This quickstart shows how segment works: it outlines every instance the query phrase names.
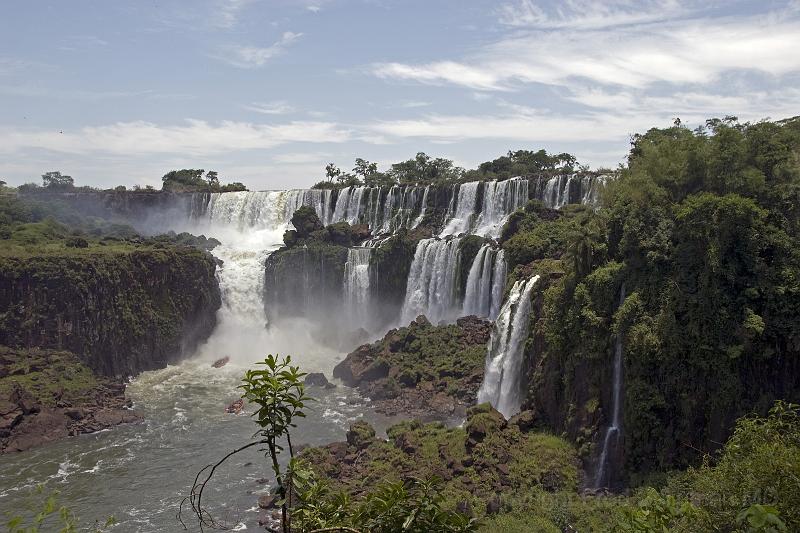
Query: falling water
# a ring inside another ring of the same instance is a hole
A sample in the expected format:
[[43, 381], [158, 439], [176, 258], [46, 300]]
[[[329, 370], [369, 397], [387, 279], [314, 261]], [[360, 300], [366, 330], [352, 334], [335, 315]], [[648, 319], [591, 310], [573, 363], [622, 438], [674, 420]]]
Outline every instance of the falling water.
[[514, 211], [524, 206], [528, 202], [529, 186], [528, 179], [514, 178], [503, 181], [493, 181], [485, 183], [482, 207], [475, 222], [474, 234], [490, 237], [498, 237], [503, 226], [509, 215]]
[[[613, 368], [613, 395], [612, 420], [606, 431], [595, 477], [595, 488], [601, 488], [609, 486], [608, 471], [609, 449], [613, 447], [613, 451], [618, 451], [620, 438], [622, 430], [622, 417], [621, 413], [623, 368], [623, 345], [622, 332], [618, 330], [615, 341], [615, 350]], [[620, 289], [619, 302], [620, 307], [626, 298], [624, 282]]]
[[459, 185], [457, 194], [454, 194], [449, 206], [447, 218], [447, 223], [440, 236], [452, 235], [456, 235], [469, 232], [475, 218], [477, 209], [478, 193], [480, 182], [467, 182]]
[[452, 318], [458, 310], [458, 300], [456, 278], [460, 256], [459, 248], [460, 238], [450, 239], [424, 239], [418, 243], [409, 274], [405, 299], [402, 311], [402, 323], [406, 325], [422, 313], [433, 323]]
[[524, 346], [530, 328], [531, 293], [539, 278], [538, 274], [528, 280], [515, 281], [507, 300], [503, 305], [492, 331], [488, 347], [484, 380], [478, 393], [478, 403], [489, 402], [507, 418], [519, 412], [522, 401], [521, 375], [523, 366]]
[[502, 294], [505, 283], [506, 269], [504, 251], [493, 249], [490, 244], [485, 244], [480, 249], [473, 262], [469, 272], [466, 285], [462, 315], [475, 315], [493, 320], [497, 317], [502, 299]]
[[346, 309], [349, 313], [349, 317], [355, 327], [361, 327], [366, 328], [370, 321], [370, 273], [369, 266], [372, 248], [357, 247], [348, 249], [348, 256], [344, 273], [344, 293]]

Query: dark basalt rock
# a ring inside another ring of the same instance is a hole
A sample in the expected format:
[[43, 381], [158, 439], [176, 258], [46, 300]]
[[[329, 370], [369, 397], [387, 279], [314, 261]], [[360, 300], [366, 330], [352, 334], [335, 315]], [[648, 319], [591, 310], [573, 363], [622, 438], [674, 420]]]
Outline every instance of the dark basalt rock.
[[336, 387], [336, 384], [330, 383], [323, 373], [310, 373], [306, 376], [304, 381], [305, 385], [312, 386], [321, 387], [327, 389], [331, 389]]

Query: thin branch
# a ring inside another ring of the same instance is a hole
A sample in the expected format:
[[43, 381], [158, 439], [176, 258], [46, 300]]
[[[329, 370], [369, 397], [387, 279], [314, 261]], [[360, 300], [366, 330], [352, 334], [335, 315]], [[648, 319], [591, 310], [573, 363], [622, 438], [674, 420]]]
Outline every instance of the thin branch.
[[[187, 529], [182, 519], [182, 510], [184, 504], [188, 498], [193, 512], [197, 517], [202, 531], [205, 525], [215, 529], [228, 529], [215, 521], [213, 517], [206, 511], [202, 509], [201, 503], [204, 489], [213, 476], [217, 468], [232, 456], [254, 446], [267, 443], [264, 439], [259, 441], [255, 441], [236, 449], [226, 455], [216, 463], [207, 465], [198, 472], [196, 476], [189, 496], [183, 499], [179, 507], [178, 518], [185, 530]], [[202, 483], [198, 483], [202, 473], [210, 469]]]

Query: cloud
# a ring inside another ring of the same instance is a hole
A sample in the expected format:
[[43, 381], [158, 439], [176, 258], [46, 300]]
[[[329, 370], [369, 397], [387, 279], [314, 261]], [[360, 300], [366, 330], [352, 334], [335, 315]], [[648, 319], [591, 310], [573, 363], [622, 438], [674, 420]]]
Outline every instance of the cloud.
[[522, 0], [502, 5], [498, 10], [499, 21], [506, 26], [541, 29], [573, 29], [577, 30], [596, 29], [666, 20], [689, 13], [690, 9], [676, 0], [643, 0], [636, 2], [622, 1], [601, 3], [596, 1], [578, 0], [568, 0], [547, 6], [551, 9], [540, 7], [539, 3], [532, 0]]
[[234, 66], [241, 68], [256, 68], [261, 67], [271, 59], [283, 53], [287, 47], [294, 43], [303, 35], [302, 33], [284, 32], [280, 39], [273, 44], [267, 47], [258, 47], [237, 45], [224, 47], [222, 53], [216, 57]]
[[41, 149], [72, 154], [108, 154], [130, 156], [148, 154], [177, 154], [199, 156], [239, 151], [266, 149], [290, 143], [339, 143], [349, 141], [354, 135], [350, 129], [329, 122], [295, 121], [277, 125], [257, 124], [244, 122], [224, 121], [216, 125], [202, 120], [187, 120], [185, 125], [164, 126], [142, 121], [118, 123], [104, 126], [88, 126], [75, 131], [39, 130], [21, 130], [17, 128], [0, 128], [0, 153], [14, 153], [29, 149]]
[[249, 4], [253, 2], [253, 0], [222, 0], [218, 10], [212, 22], [214, 26], [225, 29], [233, 28], [238, 22], [239, 12]]
[[[674, 2], [650, 2], [651, 12], [639, 13], [632, 8], [624, 11], [588, 7], [589, 3], [572, 1], [571, 6], [587, 5], [587, 13], [562, 12], [556, 17], [545, 14], [531, 2], [522, 2], [531, 10], [518, 17], [518, 26], [526, 27], [484, 47], [478, 52], [458, 60], [448, 59], [419, 64], [393, 62], [374, 65], [371, 71], [380, 78], [440, 85], [454, 85], [478, 90], [505, 91], [517, 90], [528, 84], [567, 86], [579, 82], [641, 89], [658, 84], [708, 84], [719, 81], [726, 73], [747, 71], [777, 77], [800, 71], [800, 21], [793, 11], [736, 17], [712, 18], [698, 16], [655, 21], [660, 18], [658, 6], [672, 6]], [[575, 31], [564, 31], [560, 28], [589, 28]]]
[[260, 103], [256, 102], [249, 105], [244, 106], [244, 109], [258, 113], [268, 115], [280, 115], [293, 113], [296, 109], [285, 101], [281, 100], [282, 101], [275, 101], [267, 103]]

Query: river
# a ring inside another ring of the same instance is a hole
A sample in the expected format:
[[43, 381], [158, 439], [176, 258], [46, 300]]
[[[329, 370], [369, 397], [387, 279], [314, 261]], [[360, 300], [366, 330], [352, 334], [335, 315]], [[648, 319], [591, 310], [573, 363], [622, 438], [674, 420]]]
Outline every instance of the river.
[[[197, 470], [247, 442], [257, 428], [248, 414], [230, 415], [223, 408], [240, 395], [236, 389], [245, 370], [268, 353], [289, 354], [305, 372], [324, 372], [329, 378], [333, 367], [346, 354], [327, 347], [312, 337], [310, 325], [296, 319], [267, 327], [263, 303], [264, 261], [268, 254], [279, 246], [284, 227], [245, 228], [213, 221], [204, 227], [173, 227], [218, 238], [223, 244], [212, 251], [223, 263], [218, 272], [223, 301], [214, 332], [192, 357], [177, 365], [139, 375], [131, 380], [127, 393], [144, 417], [144, 422], [62, 440], [25, 452], [0, 456], [0, 517], [7, 512], [18, 512], [33, 502], [32, 492], [39, 483], [62, 492], [58, 500], [76, 513], [85, 527], [113, 515], [118, 523], [110, 531], [143, 533], [184, 530], [176, 516], [181, 499], [188, 493]], [[262, 453], [252, 449], [233, 457], [215, 476], [205, 500], [213, 514], [238, 530], [258, 530], [257, 494], [270, 491], [271, 471]], [[307, 418], [300, 420], [293, 437], [293, 443], [317, 445], [343, 439], [350, 422], [363, 417], [382, 431], [389, 422], [372, 411], [367, 401], [351, 389], [341, 386], [331, 390], [309, 387], [307, 392], [318, 400], [309, 405]], [[227, 355], [232, 361], [218, 370], [210, 362]], [[185, 520], [190, 532], [200, 528], [188, 513]]]

